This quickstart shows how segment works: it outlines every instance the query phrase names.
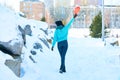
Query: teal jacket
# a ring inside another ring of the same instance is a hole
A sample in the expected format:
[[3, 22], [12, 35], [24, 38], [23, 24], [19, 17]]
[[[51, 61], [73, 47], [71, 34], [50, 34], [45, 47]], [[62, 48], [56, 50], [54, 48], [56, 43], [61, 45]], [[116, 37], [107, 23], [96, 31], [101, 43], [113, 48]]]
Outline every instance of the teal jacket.
[[68, 32], [69, 29], [74, 20], [74, 18], [72, 18], [68, 24], [63, 27], [64, 26], [57, 26], [57, 27], [54, 33], [54, 39], [53, 37], [52, 47], [54, 47], [56, 43], [57, 42], [64, 41], [62, 40], [67, 40]]

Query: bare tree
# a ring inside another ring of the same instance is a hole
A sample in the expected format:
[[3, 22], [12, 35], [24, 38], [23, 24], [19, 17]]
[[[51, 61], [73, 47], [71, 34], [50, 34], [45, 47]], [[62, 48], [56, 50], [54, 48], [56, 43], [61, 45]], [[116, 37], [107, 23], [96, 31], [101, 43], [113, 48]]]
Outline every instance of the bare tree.
[[67, 19], [71, 14], [71, 9], [67, 7], [59, 6], [60, 7], [55, 7], [54, 9], [53, 16], [55, 20], [67, 20]]
[[[61, 20], [65, 22], [66, 23], [67, 18], [71, 15], [72, 11], [71, 10], [70, 3], [69, 5], [63, 1], [56, 1], [56, 2], [55, 4], [54, 0], [45, 0], [45, 4], [47, 8], [50, 12], [51, 17], [56, 21], [57, 20]], [[69, 1], [68, 0], [68, 2], [69, 2]], [[67, 5], [67, 6], [66, 7], [66, 5]]]

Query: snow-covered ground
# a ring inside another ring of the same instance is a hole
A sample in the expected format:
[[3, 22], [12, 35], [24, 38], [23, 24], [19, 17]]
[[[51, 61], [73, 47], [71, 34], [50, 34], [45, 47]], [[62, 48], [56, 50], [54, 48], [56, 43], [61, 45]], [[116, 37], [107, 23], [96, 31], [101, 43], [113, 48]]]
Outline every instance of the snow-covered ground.
[[[69, 43], [69, 48], [66, 57], [66, 64], [67, 72], [62, 74], [61, 74], [58, 72], [60, 63], [60, 59], [59, 54], [56, 46], [53, 52], [49, 50], [48, 49], [44, 50], [44, 53], [36, 54], [38, 55], [33, 58], [36, 60], [36, 63], [34, 63], [28, 58], [26, 58], [22, 64], [22, 72], [24, 75], [24, 76], [20, 78], [16, 78], [16, 76], [3, 64], [5, 59], [9, 57], [1, 52], [0, 57], [0, 67], [1, 67], [0, 71], [0, 75], [2, 75], [0, 78], [2, 80], [120, 80], [120, 55], [119, 57], [120, 48], [116, 46], [114, 46], [114, 47], [110, 45], [108, 46], [104, 46], [104, 44], [101, 39], [86, 38], [73, 36], [72, 33], [75, 31], [71, 29], [68, 41]], [[27, 54], [26, 56], [28, 56]]]
[[[72, 33], [76, 30], [71, 29], [70, 32], [68, 41], [69, 43], [69, 48], [66, 57], [66, 64], [67, 72], [62, 74], [61, 74], [58, 72], [60, 63], [60, 59], [59, 54], [56, 46], [53, 52], [47, 49], [42, 53], [38, 54], [34, 58], [36, 61], [36, 63], [34, 63], [28, 58], [26, 58], [22, 64], [22, 72], [24, 75], [23, 77], [19, 78], [18, 78], [3, 64], [5, 59], [9, 57], [1, 52], [0, 57], [0, 67], [1, 67], [0, 71], [0, 75], [2, 75], [0, 78], [2, 80], [120, 80], [120, 55], [119, 57], [120, 48], [116, 46], [110, 46], [112, 45], [104, 46], [104, 44], [101, 39], [85, 38], [81, 37], [78, 35], [80, 37], [74, 37]], [[27, 54], [26, 56], [28, 56]]]
[[[35, 55], [31, 55], [29, 51], [31, 50], [33, 45], [30, 43], [39, 42], [38, 37], [39, 31], [37, 31], [33, 28], [32, 27], [33, 34], [33, 38], [32, 38], [28, 36], [26, 37], [27, 42], [26, 44], [27, 48], [24, 47], [23, 50], [24, 55], [22, 55], [23, 62], [21, 64], [21, 78], [16, 77], [16, 76], [8, 67], [4, 65], [5, 60], [7, 59], [11, 59], [13, 58], [6, 54], [0, 51], [0, 80], [120, 80], [120, 47], [118, 46], [114, 46], [108, 45], [104, 46], [104, 41], [103, 43], [102, 39], [95, 39], [88, 36], [89, 32], [89, 30], [87, 29], [75, 29], [71, 28], [69, 32], [69, 35], [68, 40], [69, 46], [66, 57], [66, 68], [67, 72], [62, 74], [59, 73], [60, 59], [59, 52], [58, 54], [57, 46], [55, 46], [54, 51], [51, 51], [49, 47], [48, 49], [42, 42], [43, 52], [41, 52], [38, 50], [36, 50], [37, 54]], [[22, 25], [27, 24], [25, 23], [35, 26], [46, 26], [46, 24], [38, 22], [37, 22], [33, 20], [28, 21], [20, 18], [17, 18], [17, 22], [18, 20]], [[31, 61], [29, 57], [30, 55], [35, 59], [36, 63], [34, 63]], [[43, 32], [39, 33], [45, 38], [44, 34]], [[12, 21], [12, 19], [10, 23], [15, 23]], [[9, 34], [8, 36], [4, 36], [6, 37], [10, 37]], [[0, 32], [1, 35], [4, 32]], [[0, 18], [0, 22], [2, 22], [2, 21]]]

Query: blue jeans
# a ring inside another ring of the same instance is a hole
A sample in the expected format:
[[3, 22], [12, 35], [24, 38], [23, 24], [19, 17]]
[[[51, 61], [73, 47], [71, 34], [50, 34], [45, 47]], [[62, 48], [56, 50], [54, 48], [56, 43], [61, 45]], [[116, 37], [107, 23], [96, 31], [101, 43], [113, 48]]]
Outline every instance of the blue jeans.
[[65, 40], [57, 43], [59, 44], [57, 45], [59, 53], [60, 53], [61, 60], [61, 64], [60, 69], [61, 70], [64, 72], [66, 72], [65, 63], [65, 56], [68, 48], [68, 44], [67, 40]]

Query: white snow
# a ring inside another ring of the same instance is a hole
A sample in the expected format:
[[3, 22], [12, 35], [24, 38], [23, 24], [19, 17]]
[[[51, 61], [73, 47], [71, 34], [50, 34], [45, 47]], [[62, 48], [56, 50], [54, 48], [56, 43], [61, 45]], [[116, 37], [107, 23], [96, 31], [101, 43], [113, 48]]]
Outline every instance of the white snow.
[[[29, 50], [30, 51], [32, 49], [33, 43], [40, 41], [38, 40], [39, 36], [36, 34], [41, 34], [44, 39], [45, 37], [43, 33], [44, 32], [37, 31], [33, 28], [32, 27], [34, 38], [27, 36], [27, 40], [28, 42], [26, 44], [27, 48], [23, 47], [23, 52], [26, 53], [22, 55], [23, 62], [21, 65], [21, 78], [16, 77], [14, 73], [6, 66], [5, 67], [4, 63], [6, 59], [11, 59], [13, 58], [6, 54], [0, 51], [0, 80], [120, 80], [120, 47], [118, 46], [112, 46], [110, 45], [104, 46], [104, 42], [99, 38], [97, 39], [89, 37], [89, 30], [87, 29], [75, 29], [71, 28], [69, 34], [68, 41], [69, 43], [69, 47], [66, 56], [66, 68], [67, 72], [62, 74], [59, 73], [60, 59], [60, 57], [57, 49], [57, 45], [55, 45], [54, 51], [52, 51], [46, 47], [43, 43], [41, 43], [43, 47], [43, 53], [37, 50], [36, 49], [37, 54], [35, 56], [30, 54]], [[21, 23], [23, 26], [28, 23], [29, 24], [33, 26], [43, 26], [43, 27], [47, 26], [46, 24], [41, 22], [41, 24], [37, 23], [36, 21], [32, 20], [27, 21], [27, 20], [17, 17], [16, 20], [20, 22], [16, 22], [19, 23]], [[0, 10], [2, 15], [0, 19], [0, 25], [4, 25], [6, 28], [10, 28], [8, 25], [4, 23], [6, 19], [3, 18], [7, 15], [13, 15], [14, 14], [7, 11], [3, 16], [2, 12], [4, 12], [4, 8], [3, 10], [0, 5]], [[14, 35], [8, 36], [10, 35], [6, 35], [1, 38], [0, 36], [0, 39], [7, 40]], [[9, 23], [9, 25], [12, 25], [15, 23], [15, 19], [14, 17], [13, 20], [6, 21], [6, 23]], [[30, 55], [35, 59], [36, 63], [33, 63], [29, 58]], [[1, 29], [0, 34], [4, 34], [6, 33], [1, 31], [4, 29], [0, 27]], [[13, 31], [12, 33], [16, 34], [17, 33]], [[10, 26], [13, 27], [15, 27], [14, 26]]]
[[[17, 37], [18, 32], [15, 31], [18, 31], [14, 29], [16, 29], [16, 24], [17, 26], [16, 22], [15, 13], [12, 11], [6, 8], [0, 6], [0, 34], [1, 38], [0, 36], [0, 41], [8, 41], [12, 39], [13, 38], [14, 39], [16, 35]], [[4, 35], [4, 36], [1, 35], [5, 34]], [[9, 37], [8, 35], [9, 33]]]

